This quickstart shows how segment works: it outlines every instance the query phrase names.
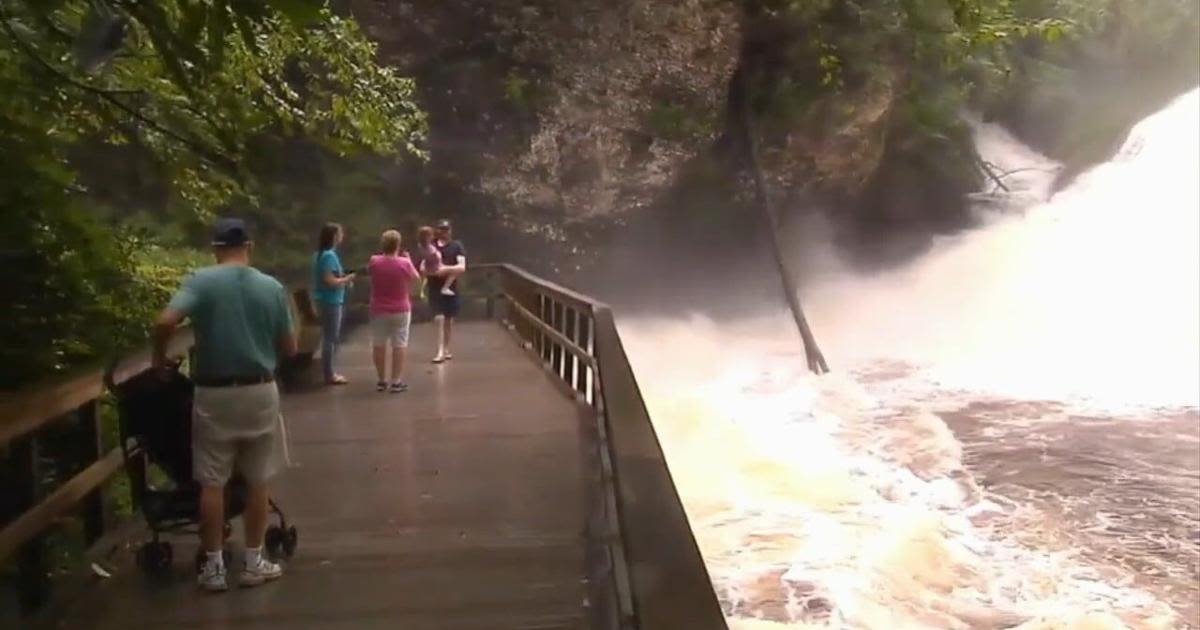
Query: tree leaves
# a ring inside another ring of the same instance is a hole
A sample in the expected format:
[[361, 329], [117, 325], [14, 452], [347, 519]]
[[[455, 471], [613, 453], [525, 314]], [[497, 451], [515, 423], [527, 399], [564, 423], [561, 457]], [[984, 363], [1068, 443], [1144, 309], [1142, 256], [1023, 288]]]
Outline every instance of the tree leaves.
[[338, 153], [421, 154], [426, 120], [416, 104], [414, 82], [376, 64], [374, 47], [351, 20], [335, 17], [322, 2], [297, 0], [106, 0], [114, 13], [95, 11], [91, 0], [11, 0], [0, 4], [0, 147], [0, 261], [20, 271], [6, 318], [0, 318], [0, 336], [21, 341], [0, 348], [0, 389], [54, 372], [97, 356], [107, 356], [143, 339], [148, 318], [160, 307], [186, 266], [195, 262], [126, 230], [112, 230], [78, 181], [68, 155], [86, 154], [100, 146], [122, 145], [148, 163], [169, 188], [154, 210], [174, 224], [192, 224], [231, 204], [248, 210], [273, 186], [258, 170], [250, 147], [266, 138], [293, 135], [312, 145], [336, 146]]
[[[247, 0], [165, 0], [153, 3], [114, 0], [133, 30], [122, 53], [93, 79], [71, 79], [69, 68], [54, 68], [39, 92], [71, 104], [55, 121], [44, 119], [38, 124], [62, 126], [62, 115], [85, 134], [126, 139], [156, 155], [178, 177], [175, 187], [189, 204], [204, 203], [197, 212], [235, 197], [253, 199], [257, 185], [241, 163], [241, 152], [251, 137], [266, 133], [300, 134], [347, 154], [364, 150], [383, 154], [408, 153], [421, 157], [426, 120], [415, 103], [414, 83], [375, 63], [375, 48], [352, 21], [334, 16], [319, 2], [293, 0], [284, 4], [291, 17], [276, 12], [274, 2]], [[64, 52], [49, 33], [33, 28], [34, 34], [27, 42], [43, 66], [51, 69]], [[73, 0], [43, 17], [64, 24], [89, 11], [89, 1]], [[313, 10], [317, 21], [308, 21]]]
[[326, 3], [321, 0], [268, 0], [268, 4], [277, 11], [298, 26], [307, 26], [321, 19]]

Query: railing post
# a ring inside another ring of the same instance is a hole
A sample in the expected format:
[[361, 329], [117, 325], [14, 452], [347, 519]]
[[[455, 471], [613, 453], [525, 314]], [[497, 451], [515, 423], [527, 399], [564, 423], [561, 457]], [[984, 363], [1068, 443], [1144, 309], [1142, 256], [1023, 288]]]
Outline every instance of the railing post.
[[[550, 315], [553, 305], [552, 301], [547, 295], [540, 293], [537, 293], [539, 305], [538, 316], [543, 323], [549, 324], [552, 320]], [[546, 364], [550, 364], [553, 354], [553, 344], [551, 339], [543, 332], [539, 332], [541, 357]]]
[[[8, 481], [0, 495], [0, 503], [3, 507], [3, 523], [9, 523], [37, 504], [41, 493], [39, 485], [40, 473], [39, 449], [36, 435], [30, 435], [11, 442], [8, 449], [7, 468], [3, 477]], [[39, 535], [25, 543], [15, 555], [18, 580], [17, 590], [19, 607], [22, 613], [31, 613], [42, 605], [48, 597], [50, 585], [47, 572], [44, 535]]]
[[[578, 346], [592, 355], [590, 344], [590, 318], [587, 312], [581, 310], [576, 312], [577, 323], [575, 340]], [[579, 361], [573, 384], [574, 389], [587, 400], [588, 395], [588, 387], [587, 380], [590, 367]]]
[[[572, 342], [577, 344], [578, 340], [576, 336], [577, 332], [578, 311], [574, 307], [564, 306], [563, 313], [563, 334]], [[574, 389], [575, 375], [578, 368], [581, 365], [574, 353], [564, 351], [563, 358], [563, 365], [562, 378], [571, 389]]]
[[[531, 290], [510, 273], [506, 271], [504, 285], [505, 291], [510, 297], [515, 305], [523, 308], [531, 312], [537, 312], [538, 305], [536, 295]], [[518, 334], [528, 345], [527, 346], [540, 354], [541, 342], [540, 336], [533, 325], [520, 315], [515, 307], [509, 310], [508, 315]]]
[[486, 282], [485, 311], [485, 318], [492, 321], [495, 317], [495, 302], [497, 293], [500, 290], [496, 281], [496, 271], [492, 269], [488, 269], [485, 273]]
[[597, 347], [596, 339], [599, 326], [596, 315], [597, 310], [593, 309], [589, 339], [587, 349], [592, 356], [597, 358], [596, 366], [591, 372], [589, 385], [592, 407], [602, 416], [606, 413], [601, 382], [601, 357]]
[[[81, 407], [78, 413], [81, 432], [80, 443], [80, 458], [86, 466], [98, 461], [105, 454], [97, 400], [92, 400]], [[82, 499], [81, 506], [84, 528], [85, 544], [89, 546], [99, 539], [105, 530], [104, 513], [103, 486], [99, 486]]]
[[129, 478], [130, 496], [131, 507], [135, 510], [139, 510], [143, 509], [145, 496], [142, 490], [145, 488], [147, 479], [147, 463], [145, 454], [139, 451], [135, 455], [129, 458], [126, 465], [126, 470]]
[[[551, 357], [551, 365], [554, 372], [561, 380], [564, 375], [564, 367], [566, 350], [560, 343], [556, 342], [553, 345], [553, 349]], [[555, 301], [551, 304], [550, 318], [549, 322], [553, 330], [562, 333], [564, 329], [563, 324], [563, 314], [564, 306], [561, 302]]]

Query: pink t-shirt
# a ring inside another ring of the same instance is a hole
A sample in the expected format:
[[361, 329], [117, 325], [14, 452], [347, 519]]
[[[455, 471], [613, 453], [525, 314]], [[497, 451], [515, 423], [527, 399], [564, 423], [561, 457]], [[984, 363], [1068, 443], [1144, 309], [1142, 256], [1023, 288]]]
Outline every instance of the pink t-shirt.
[[412, 308], [410, 296], [410, 285], [419, 275], [409, 258], [405, 256], [376, 255], [371, 257], [368, 267], [371, 284], [370, 311], [372, 315], [410, 312]]

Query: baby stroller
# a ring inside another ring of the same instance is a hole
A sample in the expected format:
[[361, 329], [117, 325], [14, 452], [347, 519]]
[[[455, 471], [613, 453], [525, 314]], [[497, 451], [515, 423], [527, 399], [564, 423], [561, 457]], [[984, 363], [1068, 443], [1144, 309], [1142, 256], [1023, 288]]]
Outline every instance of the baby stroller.
[[[193, 481], [191, 424], [194, 387], [192, 381], [177, 368], [169, 370], [165, 375], [150, 369], [117, 385], [113, 381], [114, 366], [105, 371], [104, 384], [114, 396], [118, 412], [119, 437], [134, 504], [141, 510], [152, 533], [152, 540], [143, 544], [137, 551], [137, 564], [149, 575], [161, 575], [169, 572], [173, 562], [173, 550], [170, 543], [160, 539], [160, 535], [172, 533], [198, 533], [199, 484]], [[289, 526], [283, 513], [272, 499], [269, 506], [278, 521], [267, 528], [265, 544], [268, 554], [293, 556], [298, 538], [295, 526]], [[240, 515], [245, 508], [246, 486], [244, 479], [235, 474], [225, 488], [225, 538], [233, 532], [229, 520]], [[148, 464], [152, 464], [162, 471], [166, 482], [148, 483]], [[197, 550], [197, 568], [203, 560], [202, 550]]]

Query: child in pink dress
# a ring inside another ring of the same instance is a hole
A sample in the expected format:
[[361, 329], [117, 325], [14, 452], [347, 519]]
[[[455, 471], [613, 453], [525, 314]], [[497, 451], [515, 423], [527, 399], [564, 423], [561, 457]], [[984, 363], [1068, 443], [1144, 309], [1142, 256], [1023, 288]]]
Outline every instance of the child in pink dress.
[[452, 288], [454, 278], [461, 274], [455, 270], [443, 269], [442, 256], [436, 245], [434, 238], [434, 230], [427, 225], [418, 229], [418, 256], [420, 272], [427, 278], [423, 281], [422, 292], [424, 292], [428, 276], [434, 276], [443, 277], [447, 280], [440, 291], [442, 295], [452, 296], [456, 294]]

